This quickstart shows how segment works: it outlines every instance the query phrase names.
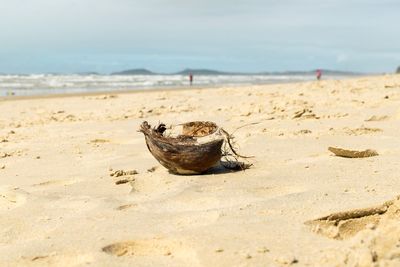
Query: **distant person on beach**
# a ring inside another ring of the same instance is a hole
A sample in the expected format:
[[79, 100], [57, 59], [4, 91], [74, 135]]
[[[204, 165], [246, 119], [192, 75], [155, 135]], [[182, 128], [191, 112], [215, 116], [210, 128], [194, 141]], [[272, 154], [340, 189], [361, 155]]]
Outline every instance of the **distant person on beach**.
[[322, 75], [322, 72], [319, 68], [316, 72], [316, 76], [317, 80], [320, 80]]
[[192, 85], [193, 81], [193, 75], [190, 71], [189, 76], [190, 87]]

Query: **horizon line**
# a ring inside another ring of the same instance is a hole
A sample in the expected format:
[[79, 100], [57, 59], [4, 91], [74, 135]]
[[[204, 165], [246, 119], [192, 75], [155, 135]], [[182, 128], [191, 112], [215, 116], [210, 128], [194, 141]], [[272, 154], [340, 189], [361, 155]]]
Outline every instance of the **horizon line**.
[[[296, 70], [274, 71], [253, 71], [249, 72], [245, 71], [230, 71], [217, 69], [203, 68], [185, 68], [179, 71], [167, 72], [162, 72], [152, 71], [151, 69], [143, 68], [128, 68], [122, 70], [110, 72], [85, 71], [69, 72], [5, 72], [0, 72], [0, 75], [106, 75], [104, 76], [111, 75], [147, 75], [145, 74], [129, 74], [126, 72], [148, 72], [147, 76], [148, 75], [178, 75], [183, 74], [186, 72], [215, 72], [215, 74], [228, 75], [263, 75], [286, 74], [297, 74], [295, 73], [303, 74], [312, 73], [320, 70], [324, 72], [333, 73], [338, 73], [358, 75], [381, 74], [396, 73], [396, 70], [392, 72], [369, 72], [351, 71], [332, 69], [319, 68], [306, 70]], [[121, 74], [125, 72], [127, 74]]]

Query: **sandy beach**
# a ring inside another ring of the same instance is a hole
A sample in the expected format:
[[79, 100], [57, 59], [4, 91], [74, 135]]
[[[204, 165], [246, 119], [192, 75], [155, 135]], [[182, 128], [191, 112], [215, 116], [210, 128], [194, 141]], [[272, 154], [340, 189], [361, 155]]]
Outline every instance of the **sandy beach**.
[[[400, 201], [396, 198], [400, 193], [399, 157], [400, 153], [400, 74], [342, 80], [326, 80], [302, 83], [164, 91], [65, 96], [46, 98], [0, 99], [0, 266], [307, 266], [400, 266]], [[154, 159], [147, 149], [143, 135], [137, 130], [144, 120], [155, 126], [160, 122], [170, 125], [199, 120], [213, 121], [234, 135], [241, 154], [254, 156], [251, 169], [239, 172], [217, 172], [204, 175], [179, 176], [171, 174]], [[358, 150], [374, 149], [379, 155], [365, 158], [347, 158], [335, 156], [328, 147]]]

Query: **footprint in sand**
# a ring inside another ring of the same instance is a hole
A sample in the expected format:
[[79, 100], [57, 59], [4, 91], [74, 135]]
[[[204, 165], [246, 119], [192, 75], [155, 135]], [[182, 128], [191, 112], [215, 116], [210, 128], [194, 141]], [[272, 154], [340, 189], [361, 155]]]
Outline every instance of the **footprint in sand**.
[[102, 251], [113, 256], [122, 257], [151, 257], [154, 261], [159, 257], [171, 257], [174, 261], [179, 260], [186, 262], [188, 266], [198, 266], [199, 264], [197, 258], [196, 251], [188, 246], [184, 244], [184, 242], [178, 240], [156, 239], [152, 239], [136, 240], [119, 242], [108, 245], [102, 248]]
[[17, 188], [13, 188], [5, 186], [1, 187], [0, 188], [0, 211], [5, 211], [13, 209], [18, 207], [24, 205], [26, 201], [29, 194], [23, 190]]
[[319, 234], [329, 237], [329, 238], [341, 240], [350, 238], [362, 230], [369, 228], [375, 228], [382, 220], [389, 219], [400, 219], [400, 196], [395, 199], [387, 202], [379, 206], [369, 208], [352, 210], [343, 212], [334, 213], [330, 215], [313, 220], [305, 222], [306, 225], [310, 226], [312, 231]]

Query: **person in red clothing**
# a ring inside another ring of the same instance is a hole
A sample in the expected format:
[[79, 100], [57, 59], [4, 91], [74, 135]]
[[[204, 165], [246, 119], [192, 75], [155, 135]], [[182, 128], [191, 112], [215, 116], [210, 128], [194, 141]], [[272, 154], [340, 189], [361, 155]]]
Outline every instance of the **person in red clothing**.
[[189, 76], [189, 80], [191, 86], [193, 82], [193, 75], [190, 71]]
[[322, 75], [322, 71], [319, 69], [317, 69], [316, 72], [316, 76], [317, 80], [320, 80]]

